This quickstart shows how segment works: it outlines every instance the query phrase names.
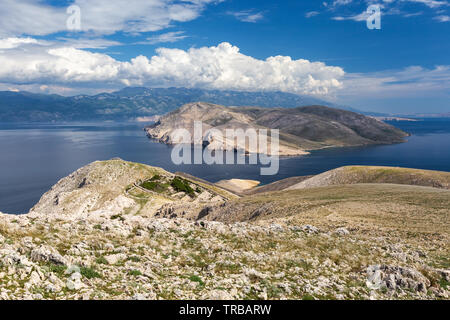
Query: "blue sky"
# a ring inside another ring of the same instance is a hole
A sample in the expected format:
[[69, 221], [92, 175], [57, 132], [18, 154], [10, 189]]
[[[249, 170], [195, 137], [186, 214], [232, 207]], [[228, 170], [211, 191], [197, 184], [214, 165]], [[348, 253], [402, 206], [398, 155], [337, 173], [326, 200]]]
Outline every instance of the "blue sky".
[[[0, 4], [0, 64], [4, 65], [0, 73], [0, 90], [25, 90], [69, 95], [113, 90], [126, 86], [181, 86], [213, 89], [252, 90], [277, 90], [310, 95], [365, 110], [398, 113], [429, 112], [450, 112], [450, 0], [354, 0], [304, 1], [192, 0], [183, 1], [149, 0], [144, 1], [82, 0], [69, 1], [3, 0]], [[366, 22], [368, 5], [378, 5], [381, 11], [381, 29], [369, 30]], [[73, 16], [80, 22], [80, 29], [68, 30], [67, 20]], [[80, 10], [79, 21], [75, 11], [66, 11], [71, 4]]]

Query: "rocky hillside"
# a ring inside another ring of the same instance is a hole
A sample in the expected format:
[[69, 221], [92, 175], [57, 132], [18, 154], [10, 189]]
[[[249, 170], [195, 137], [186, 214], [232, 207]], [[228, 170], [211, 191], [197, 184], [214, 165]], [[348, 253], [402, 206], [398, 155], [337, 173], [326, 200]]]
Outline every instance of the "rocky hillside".
[[386, 183], [424, 186], [437, 188], [450, 189], [450, 173], [437, 171], [416, 169], [389, 167], [363, 166], [347, 166], [328, 171], [300, 182], [289, 187], [288, 190], [292, 190], [319, 187], [335, 185], [366, 183]]
[[448, 190], [413, 186], [378, 184], [360, 184], [275, 192], [239, 197], [218, 187], [187, 175], [175, 174], [149, 166], [117, 160], [92, 163], [58, 182], [27, 215], [0, 214], [0, 299], [446, 299], [450, 299], [449, 229], [450, 199]]
[[312, 177], [314, 176], [299, 176], [297, 177], [291, 177], [277, 181], [276, 181], [272, 183], [260, 186], [245, 190], [242, 193], [245, 195], [250, 195], [259, 193], [272, 192], [277, 191], [284, 190], [303, 181]]
[[[314, 106], [288, 109], [274, 108], [270, 109], [251, 107], [243, 108], [229, 107], [199, 102], [185, 105], [161, 118], [157, 123], [146, 128], [147, 133], [150, 138], [169, 144], [175, 143], [175, 130], [180, 128], [187, 129], [191, 134], [191, 144], [207, 144], [209, 148], [216, 150], [241, 149], [251, 153], [259, 150], [252, 150], [248, 144], [240, 145], [234, 141], [227, 141], [225, 129], [241, 129], [246, 130], [250, 128], [259, 129], [280, 129], [280, 155], [298, 155], [305, 154], [307, 150], [317, 149], [334, 146], [355, 146], [375, 144], [385, 144], [403, 142], [407, 134], [396, 128], [370, 117], [367, 117], [357, 113], [320, 106]], [[203, 135], [198, 141], [194, 141], [194, 121], [201, 121], [203, 125]], [[207, 132], [212, 128], [218, 130], [222, 133], [222, 137]]]
[[78, 170], [67, 177], [60, 180], [51, 190], [44, 194], [38, 203], [31, 209], [30, 214], [53, 216], [69, 215], [73, 217], [87, 217], [91, 215], [113, 216], [125, 213], [150, 217], [162, 215], [189, 215], [189, 218], [196, 218], [203, 207], [205, 203], [220, 203], [236, 197], [234, 194], [215, 186], [196, 181], [168, 172], [163, 169], [117, 159], [115, 160], [94, 162]]

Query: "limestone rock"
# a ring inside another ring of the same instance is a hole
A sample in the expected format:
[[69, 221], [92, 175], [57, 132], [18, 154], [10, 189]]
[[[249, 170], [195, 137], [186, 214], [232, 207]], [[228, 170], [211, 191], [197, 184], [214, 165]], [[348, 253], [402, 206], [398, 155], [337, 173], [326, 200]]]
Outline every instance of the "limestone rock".
[[29, 281], [25, 284], [25, 288], [29, 289], [34, 286], [40, 283], [42, 280], [39, 274], [35, 271], [33, 271], [30, 276], [30, 277]]
[[381, 265], [374, 265], [367, 268], [367, 279], [366, 284], [369, 289], [378, 290], [376, 289], [386, 288], [389, 290], [395, 290], [399, 288], [411, 290], [415, 292], [422, 292], [426, 293], [427, 289], [430, 285], [430, 281], [416, 269], [393, 266]]
[[337, 229], [336, 229], [334, 233], [337, 235], [342, 236], [350, 234], [350, 233], [346, 228], [342, 227]]
[[120, 254], [116, 254], [105, 256], [105, 258], [108, 263], [108, 264], [113, 265], [117, 263], [122, 260], [124, 260], [126, 259], [126, 255], [122, 253], [118, 253]]
[[221, 290], [212, 290], [203, 295], [202, 298], [204, 300], [233, 300], [233, 296], [229, 293], [227, 291]]
[[319, 229], [317, 227], [310, 225], [305, 225], [300, 228], [304, 231], [304, 232], [312, 234], [316, 234], [319, 233]]
[[31, 260], [35, 262], [47, 262], [52, 263], [58, 265], [65, 265], [66, 261], [57, 250], [47, 245], [42, 245], [37, 248], [31, 251]]

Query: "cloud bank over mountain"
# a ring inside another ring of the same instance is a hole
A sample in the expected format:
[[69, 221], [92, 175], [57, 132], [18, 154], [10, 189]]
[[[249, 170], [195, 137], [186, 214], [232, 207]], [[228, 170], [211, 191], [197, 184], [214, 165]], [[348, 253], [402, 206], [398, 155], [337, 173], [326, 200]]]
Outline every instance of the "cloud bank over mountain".
[[70, 47], [50, 47], [43, 45], [29, 44], [29, 41], [14, 41], [4, 40], [5, 44], [13, 43], [19, 47], [0, 54], [0, 82], [19, 84], [33, 83], [48, 84], [69, 84], [73, 83], [86, 84], [93, 82], [102, 82], [106, 85], [149, 86], [178, 86], [194, 88], [242, 90], [254, 91], [259, 90], [271, 90], [305, 94], [326, 95], [342, 86], [340, 79], [346, 74], [341, 67], [328, 66], [321, 62], [313, 62], [302, 59], [295, 60], [287, 56], [276, 56], [261, 60], [242, 54], [238, 47], [225, 42], [216, 46], [197, 48], [186, 50], [162, 48], [156, 50], [157, 54], [151, 57], [141, 55], [128, 61], [122, 62], [102, 53], [95, 53]]

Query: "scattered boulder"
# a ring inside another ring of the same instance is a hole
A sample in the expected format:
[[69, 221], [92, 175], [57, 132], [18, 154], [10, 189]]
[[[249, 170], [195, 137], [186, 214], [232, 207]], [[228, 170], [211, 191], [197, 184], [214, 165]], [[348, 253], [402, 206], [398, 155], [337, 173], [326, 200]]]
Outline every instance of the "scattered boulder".
[[55, 249], [47, 245], [42, 245], [37, 248], [31, 251], [31, 260], [35, 262], [47, 262], [52, 263], [58, 265], [66, 265], [66, 261], [62, 255]]
[[430, 281], [416, 269], [395, 266], [379, 265], [372, 265], [367, 268], [367, 279], [366, 284], [369, 289], [376, 290], [384, 288], [389, 290], [406, 289], [416, 292], [421, 292], [426, 293], [427, 289], [430, 285]]
[[244, 270], [244, 274], [251, 279], [257, 279], [262, 280], [267, 278], [268, 277], [264, 274], [252, 268], [245, 268]]
[[222, 290], [211, 290], [202, 296], [202, 299], [205, 300], [232, 300], [234, 299], [232, 295], [226, 291]]
[[0, 260], [0, 264], [14, 266], [20, 265], [25, 266], [30, 266], [33, 264], [24, 256], [19, 254], [15, 251], [13, 250], [7, 249], [5, 250], [0, 250], [0, 255], [5, 255]]
[[350, 234], [350, 233], [346, 228], [342, 227], [337, 229], [336, 229], [334, 233], [337, 235], [342, 236], [344, 236]]
[[33, 271], [30, 276], [29, 282], [25, 283], [24, 287], [28, 289], [39, 284], [42, 280], [39, 274], [35, 271]]
[[82, 242], [79, 243], [74, 245], [73, 245], [68, 252], [72, 255], [82, 255], [87, 253], [89, 249], [89, 247], [86, 243]]
[[46, 284], [45, 289], [50, 292], [57, 292], [61, 291], [61, 288], [64, 287], [64, 282], [59, 279], [58, 277], [51, 273], [46, 282]]
[[301, 227], [301, 230], [307, 233], [311, 234], [315, 234], [319, 233], [319, 229], [317, 227], [310, 225], [305, 225]]
[[435, 270], [438, 272], [445, 281], [450, 282], [450, 270], [439, 269]]
[[21, 242], [21, 243], [24, 248], [28, 250], [32, 250], [35, 246], [35, 243], [34, 245], [32, 237], [24, 237]]
[[43, 298], [42, 294], [36, 293], [38, 294], [34, 294], [33, 296], [33, 300], [42, 300]]
[[113, 265], [117, 263], [121, 260], [122, 260], [126, 259], [126, 255], [122, 253], [117, 253], [119, 254], [116, 254], [105, 256], [105, 260], [109, 263], [107, 264]]
[[272, 232], [283, 232], [284, 230], [284, 229], [281, 225], [273, 223], [273, 224], [270, 225], [269, 228]]

